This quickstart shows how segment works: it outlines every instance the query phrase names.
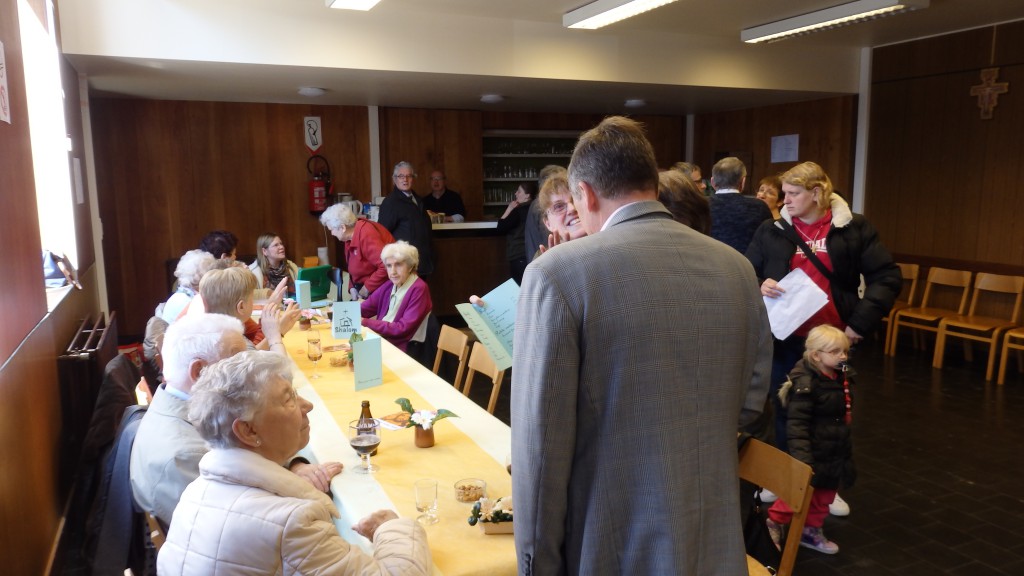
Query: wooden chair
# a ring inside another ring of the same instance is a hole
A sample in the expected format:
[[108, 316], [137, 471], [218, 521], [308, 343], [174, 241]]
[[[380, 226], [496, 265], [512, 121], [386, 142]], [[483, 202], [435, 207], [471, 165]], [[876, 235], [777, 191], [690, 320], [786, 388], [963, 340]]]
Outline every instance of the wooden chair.
[[[986, 382], [992, 379], [999, 342], [1003, 333], [1016, 325], [1024, 292], [1024, 276], [1008, 276], [978, 272], [976, 278], [967, 315], [960, 314], [946, 316], [940, 321], [933, 358], [933, 368], [942, 368], [946, 338], [959, 338], [970, 341], [986, 342], [990, 346], [986, 370]], [[1005, 295], [1003, 300], [1012, 298], [1013, 304], [1011, 312], [997, 316], [983, 315], [993, 308], [985, 308], [986, 303], [982, 300], [998, 300], [1000, 295]], [[965, 342], [965, 358], [970, 361], [970, 342]]]
[[493, 415], [496, 403], [504, 376], [505, 370], [499, 370], [484, 346], [479, 342], [474, 342], [468, 363], [469, 369], [467, 373], [463, 391], [464, 395], [469, 397], [472, 384], [476, 372], [480, 372], [490, 378], [492, 382], [492, 390], [488, 404], [487, 411]]
[[437, 351], [433, 367], [433, 373], [438, 374], [441, 365], [442, 357], [445, 352], [455, 355], [458, 359], [458, 366], [456, 375], [453, 384], [456, 390], [461, 390], [462, 382], [461, 383], [462, 375], [466, 365], [468, 352], [468, 337], [462, 332], [447, 325], [442, 325], [437, 343]]
[[[776, 573], [779, 576], [791, 576], [813, 492], [810, 482], [813, 474], [811, 467], [780, 450], [756, 439], [749, 439], [739, 451], [739, 474], [741, 478], [771, 491], [784, 501], [794, 512], [783, 547], [780, 564]], [[751, 575], [767, 573], [759, 570], [760, 565], [748, 558], [748, 569], [757, 564]]]
[[903, 277], [903, 288], [888, 315], [882, 319], [886, 327], [886, 333], [884, 349], [887, 354], [892, 345], [892, 336], [894, 321], [897, 312], [905, 308], [908, 308], [914, 305], [917, 294], [919, 271], [919, 264], [898, 263]]
[[[937, 333], [942, 318], [949, 315], [963, 314], [966, 310], [972, 275], [970, 271], [955, 270], [933, 267], [929, 272], [923, 297], [920, 306], [901, 309], [896, 314], [892, 323], [891, 348], [886, 352], [891, 356], [895, 355], [899, 331], [901, 327], [927, 332]], [[938, 291], [951, 292], [959, 296], [959, 305], [955, 308], [949, 308], [930, 306], [933, 297]]]
[[1022, 364], [1022, 359], [1021, 351], [1024, 351], [1024, 328], [1015, 328], [1006, 332], [1003, 339], [1001, 359], [998, 373], [997, 384], [1002, 386], [1005, 382], [1005, 376], [1008, 359], [1009, 351], [1013, 350], [1017, 351], [1018, 363], [1018, 370]]

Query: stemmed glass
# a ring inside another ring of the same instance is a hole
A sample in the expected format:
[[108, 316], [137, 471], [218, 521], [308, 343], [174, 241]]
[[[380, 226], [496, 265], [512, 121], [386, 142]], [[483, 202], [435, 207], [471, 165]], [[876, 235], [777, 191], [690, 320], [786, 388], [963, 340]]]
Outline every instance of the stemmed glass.
[[350, 422], [349, 431], [350, 445], [362, 458], [363, 466], [356, 468], [357, 473], [370, 474], [379, 470], [379, 466], [371, 464], [370, 457], [371, 453], [376, 450], [381, 442], [379, 431], [379, 422], [375, 419], [357, 419]]
[[318, 331], [311, 331], [307, 336], [307, 358], [312, 361], [314, 365], [313, 372], [309, 379], [317, 379], [321, 377], [316, 373], [317, 361], [322, 358], [322, 352], [320, 336]]
[[415, 490], [416, 506], [417, 510], [422, 513], [416, 520], [422, 524], [427, 525], [436, 524], [439, 520], [436, 515], [437, 507], [437, 481], [432, 479], [421, 479], [414, 483]]

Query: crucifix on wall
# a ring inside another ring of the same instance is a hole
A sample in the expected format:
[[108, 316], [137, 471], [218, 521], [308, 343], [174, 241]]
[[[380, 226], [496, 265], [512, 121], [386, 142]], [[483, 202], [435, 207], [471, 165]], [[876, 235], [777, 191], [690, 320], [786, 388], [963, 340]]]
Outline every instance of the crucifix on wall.
[[978, 106], [981, 110], [981, 119], [985, 120], [992, 119], [993, 115], [993, 110], [998, 104], [998, 96], [1009, 91], [1009, 82], [996, 82], [999, 72], [999, 68], [988, 68], [981, 70], [981, 84], [971, 87], [970, 95], [978, 98]]

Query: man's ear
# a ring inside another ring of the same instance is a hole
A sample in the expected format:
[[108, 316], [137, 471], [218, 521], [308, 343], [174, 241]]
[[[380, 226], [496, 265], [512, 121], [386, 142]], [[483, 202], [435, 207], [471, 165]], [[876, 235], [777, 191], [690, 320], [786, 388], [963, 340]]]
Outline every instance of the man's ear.
[[598, 196], [595, 190], [585, 181], [580, 181], [578, 185], [579, 185], [581, 200], [589, 213], [597, 212], [599, 208]]
[[195, 359], [190, 362], [189, 367], [189, 378], [193, 384], [197, 381], [200, 376], [202, 370], [206, 367], [206, 362], [199, 359]]

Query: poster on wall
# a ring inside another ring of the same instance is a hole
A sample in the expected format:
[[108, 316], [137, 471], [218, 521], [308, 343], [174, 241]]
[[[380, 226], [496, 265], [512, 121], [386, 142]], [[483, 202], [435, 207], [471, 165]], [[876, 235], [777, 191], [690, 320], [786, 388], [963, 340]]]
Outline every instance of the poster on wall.
[[771, 163], [792, 162], [798, 161], [799, 147], [799, 134], [789, 134], [791, 135], [775, 136], [771, 137]]
[[322, 143], [321, 132], [321, 121], [320, 117], [304, 117], [304, 133], [305, 143], [311, 154], [316, 152], [320, 148]]
[[8, 98], [8, 86], [5, 53], [5, 49], [1, 40], [0, 42], [0, 120], [9, 124], [11, 123], [9, 99]]

